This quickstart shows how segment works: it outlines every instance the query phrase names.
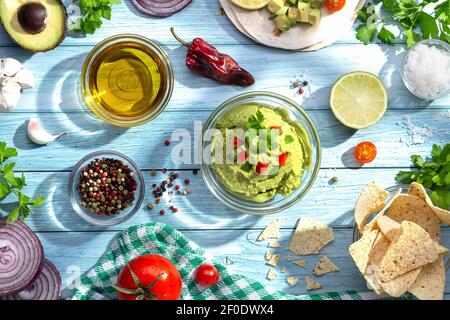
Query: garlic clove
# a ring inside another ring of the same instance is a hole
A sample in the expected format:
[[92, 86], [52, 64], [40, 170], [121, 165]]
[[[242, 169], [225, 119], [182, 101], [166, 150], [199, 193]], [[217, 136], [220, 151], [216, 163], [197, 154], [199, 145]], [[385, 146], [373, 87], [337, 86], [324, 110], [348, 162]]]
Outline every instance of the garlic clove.
[[34, 87], [35, 83], [35, 79], [33, 74], [30, 70], [26, 68], [22, 68], [12, 79], [11, 77], [11, 81], [17, 82], [23, 89], [32, 88]]
[[52, 135], [50, 134], [41, 127], [37, 119], [32, 117], [29, 121], [27, 129], [27, 133], [30, 140], [37, 144], [44, 145], [54, 141], [58, 138], [64, 134], [65, 133], [62, 133], [58, 135]]
[[0, 112], [10, 111], [14, 109], [16, 105], [17, 105], [20, 98], [21, 92], [22, 87], [17, 83], [5, 80], [6, 81], [8, 82], [7, 85], [3, 86], [0, 87]]
[[15, 59], [11, 58], [4, 58], [6, 59], [1, 59], [0, 68], [0, 74], [9, 77], [14, 77], [23, 67], [22, 63]]

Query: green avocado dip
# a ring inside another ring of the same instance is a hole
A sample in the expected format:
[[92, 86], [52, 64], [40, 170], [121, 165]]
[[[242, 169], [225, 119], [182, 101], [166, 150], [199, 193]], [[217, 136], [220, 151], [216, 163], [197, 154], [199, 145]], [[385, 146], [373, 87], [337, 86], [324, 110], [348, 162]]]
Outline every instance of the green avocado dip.
[[[241, 197], [257, 202], [267, 202], [278, 194], [287, 196], [300, 187], [304, 169], [311, 166], [311, 147], [304, 129], [290, 118], [287, 110], [282, 108], [273, 109], [265, 106], [254, 104], [246, 104], [237, 106], [223, 113], [218, 119], [215, 127], [218, 131], [212, 139], [213, 170], [229, 192]], [[217, 154], [223, 155], [223, 162], [221, 157], [217, 157]]]

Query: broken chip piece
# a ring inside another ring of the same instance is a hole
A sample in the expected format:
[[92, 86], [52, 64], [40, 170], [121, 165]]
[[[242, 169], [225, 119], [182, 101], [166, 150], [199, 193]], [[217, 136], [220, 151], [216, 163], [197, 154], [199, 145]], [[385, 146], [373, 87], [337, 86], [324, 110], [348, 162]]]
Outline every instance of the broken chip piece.
[[296, 255], [304, 255], [317, 254], [329, 243], [334, 240], [334, 237], [332, 228], [326, 226], [307, 217], [301, 217], [299, 221], [289, 246], [289, 250]]
[[266, 276], [267, 279], [271, 281], [272, 280], [274, 280], [277, 276], [277, 275], [276, 271], [272, 268], [270, 268]]
[[306, 261], [305, 259], [301, 259], [299, 260], [293, 261], [293, 263], [301, 267], [305, 268], [306, 266]]
[[257, 241], [263, 241], [269, 239], [278, 239], [280, 234], [280, 223], [279, 219], [276, 219], [268, 224], [260, 234], [257, 239]]
[[319, 261], [313, 271], [315, 275], [319, 276], [332, 272], [336, 272], [340, 271], [339, 267], [334, 264], [327, 256], [323, 256]]
[[266, 264], [271, 265], [269, 266], [275, 267], [277, 266], [280, 260], [280, 254], [273, 254], [269, 252], [267, 252], [265, 256], [266, 262], [267, 260]]
[[380, 210], [384, 207], [385, 201], [388, 197], [389, 193], [376, 183], [372, 181], [364, 187], [356, 203], [355, 207], [354, 218], [359, 230], [362, 231], [366, 224], [367, 220], [371, 215]]
[[267, 247], [272, 248], [281, 248], [281, 244], [277, 241], [272, 241], [268, 243], [267, 246]]
[[308, 276], [306, 278], [306, 287], [308, 291], [317, 290], [322, 288], [322, 285], [318, 282], [314, 280]]
[[288, 276], [286, 280], [288, 284], [292, 287], [295, 287], [298, 283], [299, 282], [298, 278], [293, 276]]

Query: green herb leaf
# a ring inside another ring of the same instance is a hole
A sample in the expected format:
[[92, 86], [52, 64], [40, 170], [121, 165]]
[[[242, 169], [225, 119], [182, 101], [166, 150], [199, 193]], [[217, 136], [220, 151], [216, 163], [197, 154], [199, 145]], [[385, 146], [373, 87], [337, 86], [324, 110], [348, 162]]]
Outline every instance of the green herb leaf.
[[264, 116], [260, 110], [259, 110], [256, 112], [256, 116], [253, 115], [249, 117], [246, 126], [247, 129], [257, 129], [255, 130], [263, 129], [264, 127], [263, 123], [264, 121]]
[[414, 32], [412, 28], [402, 31], [406, 38], [406, 44], [408, 48], [410, 48], [417, 42], [421, 40], [421, 38], [419, 34], [415, 32]]
[[393, 40], [395, 39], [395, 35], [383, 26], [378, 33], [377, 38], [384, 43], [391, 45], [393, 45]]
[[252, 165], [249, 163], [247, 162], [241, 166], [240, 169], [245, 172], [250, 172], [252, 169]]
[[74, 3], [79, 5], [82, 12], [82, 15], [80, 19], [79, 24], [70, 26], [70, 30], [77, 32], [91, 34], [95, 33], [95, 31], [101, 27], [103, 23], [102, 19], [110, 20], [111, 18], [112, 5], [121, 3], [121, 0], [73, 0]]
[[285, 143], [288, 144], [289, 144], [295, 141], [295, 139], [290, 135], [286, 135], [285, 138]]
[[357, 27], [356, 32], [357, 30], [356, 38], [362, 42], [366, 45], [367, 45], [373, 42], [375, 36], [376, 30], [376, 26], [374, 25], [370, 25], [361, 24], [361, 25]]
[[435, 18], [428, 14], [422, 11], [420, 14], [418, 19], [423, 39], [433, 39], [437, 37], [439, 33], [439, 29], [436, 22]]
[[0, 142], [0, 201], [9, 194], [14, 194], [18, 200], [18, 206], [8, 214], [7, 222], [10, 223], [19, 220], [25, 220], [28, 215], [30, 214], [31, 210], [29, 206], [38, 207], [44, 204], [45, 198], [39, 196], [32, 199], [21, 192], [22, 188], [27, 185], [24, 174], [19, 177], [15, 177], [14, 171], [15, 163], [13, 162], [7, 163], [1, 166], [9, 157], [17, 156], [17, 150], [14, 148], [8, 148], [5, 142]]

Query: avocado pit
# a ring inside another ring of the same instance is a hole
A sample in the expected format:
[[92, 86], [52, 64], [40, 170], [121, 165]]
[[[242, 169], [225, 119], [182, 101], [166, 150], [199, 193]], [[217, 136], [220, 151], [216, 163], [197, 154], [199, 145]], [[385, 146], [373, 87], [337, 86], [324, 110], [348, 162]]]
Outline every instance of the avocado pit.
[[18, 11], [18, 20], [22, 28], [27, 32], [31, 34], [37, 34], [42, 32], [45, 28], [47, 23], [47, 19], [48, 15], [46, 7], [42, 4], [37, 2], [30, 2], [21, 6]]

